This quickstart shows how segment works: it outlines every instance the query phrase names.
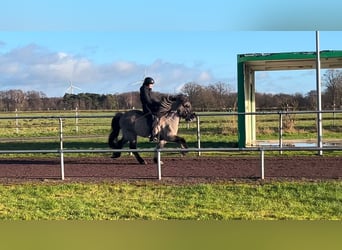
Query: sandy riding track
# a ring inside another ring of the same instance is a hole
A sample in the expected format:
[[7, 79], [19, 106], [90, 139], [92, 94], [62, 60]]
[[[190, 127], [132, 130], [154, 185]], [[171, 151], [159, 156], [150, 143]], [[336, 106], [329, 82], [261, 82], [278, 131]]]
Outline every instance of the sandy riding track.
[[[257, 157], [187, 157], [181, 157], [163, 158], [164, 164], [162, 167], [162, 181], [171, 181], [172, 183], [220, 181], [240, 179], [257, 179], [260, 175], [260, 159]], [[65, 158], [65, 181], [98, 181], [109, 180], [113, 181], [118, 180], [157, 180], [157, 165], [152, 163], [145, 165], [137, 164], [136, 160], [132, 157], [122, 157], [117, 159], [113, 159], [109, 157], [94, 157], [90, 158]], [[265, 157], [265, 179], [312, 179], [316, 180], [321, 179], [342, 179], [342, 157], [309, 156], [301, 157]], [[0, 183], [12, 182], [50, 180], [59, 180], [61, 175], [59, 158], [30, 158], [8, 159], [0, 159]]]

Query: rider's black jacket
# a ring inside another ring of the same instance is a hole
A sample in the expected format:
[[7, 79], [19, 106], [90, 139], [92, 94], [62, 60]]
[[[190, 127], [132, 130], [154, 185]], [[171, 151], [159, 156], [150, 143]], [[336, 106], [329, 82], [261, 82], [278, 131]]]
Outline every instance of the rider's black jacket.
[[152, 90], [145, 85], [142, 85], [140, 89], [140, 99], [142, 104], [143, 112], [146, 113], [151, 113], [158, 116], [159, 106], [160, 108], [160, 103], [158, 99], [152, 94]]

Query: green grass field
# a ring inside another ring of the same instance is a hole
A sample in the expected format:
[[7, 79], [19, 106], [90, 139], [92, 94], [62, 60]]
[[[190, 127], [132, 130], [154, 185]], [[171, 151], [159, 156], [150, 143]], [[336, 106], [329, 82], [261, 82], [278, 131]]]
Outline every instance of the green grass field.
[[209, 184], [179, 185], [158, 184], [151, 182], [121, 183], [88, 183], [30, 184], [0, 185], [0, 220], [134, 220], [138, 219], [155, 220], [185, 219], [190, 220], [337, 220], [342, 219], [342, 183], [337, 181], [311, 183], [279, 182], [260, 184], [225, 183]]

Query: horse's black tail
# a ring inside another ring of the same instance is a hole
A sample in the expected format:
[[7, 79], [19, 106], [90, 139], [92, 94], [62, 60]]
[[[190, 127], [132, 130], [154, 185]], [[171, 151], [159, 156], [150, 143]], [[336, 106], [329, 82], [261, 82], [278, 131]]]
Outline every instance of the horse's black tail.
[[124, 113], [119, 112], [113, 117], [111, 125], [112, 130], [108, 138], [108, 143], [109, 147], [115, 149], [116, 147], [116, 142], [121, 128], [119, 123], [120, 119], [123, 114]]

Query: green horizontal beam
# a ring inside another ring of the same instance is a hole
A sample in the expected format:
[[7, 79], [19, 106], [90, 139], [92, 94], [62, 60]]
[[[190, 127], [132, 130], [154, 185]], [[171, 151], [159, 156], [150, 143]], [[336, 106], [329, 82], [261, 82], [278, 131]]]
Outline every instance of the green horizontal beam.
[[[286, 52], [282, 53], [262, 53], [242, 54], [238, 54], [237, 57], [238, 62], [258, 61], [263, 60], [267, 61], [276, 60], [285, 60], [283, 61], [290, 60], [296, 60], [311, 59], [315, 59], [316, 57], [316, 52]], [[330, 50], [328, 51], [321, 51], [320, 53], [320, 57], [323, 58], [339, 58], [339, 56], [342, 60], [342, 51]]]

